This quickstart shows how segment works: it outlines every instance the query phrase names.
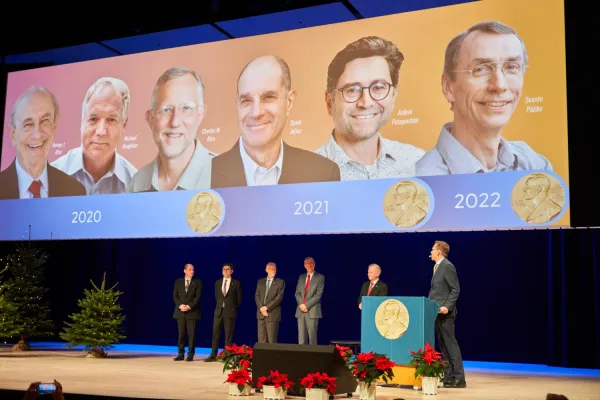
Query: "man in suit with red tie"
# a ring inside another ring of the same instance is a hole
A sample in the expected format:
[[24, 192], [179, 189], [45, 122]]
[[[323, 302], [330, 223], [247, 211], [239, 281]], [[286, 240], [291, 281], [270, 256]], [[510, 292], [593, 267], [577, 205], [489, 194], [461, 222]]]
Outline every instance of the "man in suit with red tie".
[[304, 261], [304, 267], [308, 273], [300, 275], [297, 285], [295, 296], [298, 306], [295, 314], [298, 324], [298, 336], [299, 344], [307, 344], [307, 333], [309, 345], [317, 345], [318, 322], [322, 318], [321, 299], [324, 291], [325, 283], [325, 276], [315, 271], [315, 262], [313, 258], [307, 257]]
[[173, 296], [175, 307], [173, 318], [177, 319], [178, 331], [178, 354], [173, 361], [181, 361], [184, 359], [185, 337], [186, 330], [188, 335], [188, 356], [186, 361], [193, 361], [195, 350], [195, 333], [197, 322], [201, 317], [200, 302], [202, 287], [202, 281], [194, 277], [194, 266], [191, 264], [186, 264], [184, 268], [185, 277], [176, 280], [174, 287]]
[[9, 118], [9, 131], [12, 144], [16, 150], [16, 156], [14, 160], [4, 171], [0, 172], [0, 199], [23, 199], [86, 195], [85, 187], [74, 178], [48, 164], [48, 155], [53, 144], [60, 112], [58, 101], [52, 92], [40, 86], [32, 86], [24, 91], [14, 103]]
[[358, 305], [359, 309], [362, 309], [362, 296], [388, 296], [388, 285], [379, 279], [381, 273], [381, 269], [379, 265], [375, 264], [371, 264], [368, 268], [368, 280], [363, 284], [358, 300]]
[[211, 353], [205, 362], [217, 361], [216, 360], [220, 338], [221, 328], [223, 326], [225, 335], [224, 342], [225, 346], [232, 346], [235, 324], [237, 316], [237, 309], [241, 303], [242, 295], [241, 285], [240, 281], [231, 277], [234, 270], [233, 264], [229, 263], [224, 263], [222, 270], [223, 278], [219, 279], [215, 284], [215, 291], [216, 305], [214, 314], [212, 340], [212, 349]]

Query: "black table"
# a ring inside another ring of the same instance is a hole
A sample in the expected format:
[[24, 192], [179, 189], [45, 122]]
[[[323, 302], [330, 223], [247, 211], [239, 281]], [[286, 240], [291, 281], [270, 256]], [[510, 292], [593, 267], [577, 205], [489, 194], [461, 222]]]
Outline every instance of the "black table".
[[336, 344], [341, 346], [350, 347], [353, 352], [355, 355], [359, 353], [360, 346], [361, 342], [360, 341], [342, 340], [333, 340], [329, 342], [333, 345], [337, 345]]

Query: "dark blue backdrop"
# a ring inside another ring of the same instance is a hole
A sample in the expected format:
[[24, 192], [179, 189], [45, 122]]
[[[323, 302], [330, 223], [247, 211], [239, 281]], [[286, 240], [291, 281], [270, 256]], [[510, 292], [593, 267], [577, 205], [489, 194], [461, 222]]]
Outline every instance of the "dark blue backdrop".
[[[124, 292], [121, 302], [126, 314], [126, 343], [166, 345], [176, 345], [177, 328], [172, 316], [174, 306], [172, 292], [174, 280], [183, 275], [183, 265], [189, 262], [196, 266], [196, 276], [203, 280], [202, 317], [197, 334], [198, 346], [210, 347], [215, 282], [220, 276], [222, 263], [229, 261], [235, 264], [234, 276], [242, 281], [243, 301], [234, 339], [236, 343], [254, 344], [256, 340], [256, 323], [254, 295], [257, 280], [264, 276], [266, 262], [277, 262], [279, 276], [287, 282], [279, 341], [293, 343], [297, 340], [294, 292], [298, 276], [304, 271], [303, 261], [306, 256], [315, 257], [317, 270], [327, 276], [323, 305], [324, 318], [319, 328], [319, 344], [326, 344], [333, 339], [360, 339], [360, 312], [357, 307], [357, 299], [369, 263], [379, 263], [383, 269], [382, 279], [390, 285], [390, 295], [427, 296], [433, 265], [428, 256], [433, 240], [446, 240], [451, 246], [450, 258], [457, 268], [461, 284], [461, 293], [458, 303], [457, 336], [466, 360], [517, 362], [595, 368], [600, 368], [600, 291], [595, 251], [599, 244], [598, 231], [589, 229], [504, 232], [418, 233], [185, 239], [33, 242], [51, 254], [45, 273], [54, 317], [60, 329], [69, 314], [78, 310], [77, 303], [91, 277], [98, 282], [105, 270], [110, 284], [119, 283], [118, 288]], [[0, 243], [0, 257], [13, 250], [14, 243]]]

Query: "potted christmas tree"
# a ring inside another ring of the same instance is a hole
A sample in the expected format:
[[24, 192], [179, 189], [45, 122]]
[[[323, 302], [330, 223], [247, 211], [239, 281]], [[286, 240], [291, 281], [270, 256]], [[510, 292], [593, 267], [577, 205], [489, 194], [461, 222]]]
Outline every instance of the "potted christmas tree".
[[28, 337], [50, 336], [54, 334], [54, 323], [50, 316], [50, 307], [46, 296], [47, 290], [43, 284], [44, 277], [43, 267], [47, 260], [49, 255], [41, 250], [19, 245], [15, 254], [10, 255], [4, 260], [0, 260], [0, 263], [4, 264], [9, 276], [7, 280], [0, 285], [0, 291], [2, 295], [2, 323], [0, 336], [7, 337], [19, 336], [21, 340], [11, 349], [15, 351], [27, 351], [31, 349], [27, 341]]
[[119, 296], [123, 293], [114, 289], [117, 284], [106, 290], [106, 274], [104, 274], [100, 289], [91, 281], [94, 290], [84, 289], [85, 298], [79, 300], [77, 305], [81, 308], [80, 312], [69, 316], [74, 322], [65, 322], [66, 327], [60, 335], [62, 339], [70, 343], [70, 348], [80, 345], [85, 345], [84, 351], [88, 351], [87, 357], [103, 358], [107, 356], [106, 350], [113, 348], [115, 344], [126, 337], [122, 334], [121, 324], [126, 317], [121, 313], [122, 309], [118, 303]]

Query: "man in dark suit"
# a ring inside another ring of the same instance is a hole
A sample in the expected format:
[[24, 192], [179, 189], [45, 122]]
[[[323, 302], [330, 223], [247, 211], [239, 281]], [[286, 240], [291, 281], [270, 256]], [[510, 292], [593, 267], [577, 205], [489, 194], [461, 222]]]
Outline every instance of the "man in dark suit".
[[9, 124], [9, 131], [11, 142], [16, 150], [16, 156], [13, 162], [4, 171], [0, 172], [0, 199], [20, 199], [86, 195], [85, 187], [74, 178], [48, 164], [48, 154], [53, 144], [60, 112], [59, 105], [55, 95], [45, 88], [38, 86], [32, 86], [25, 90], [14, 103], [11, 110]]
[[240, 281], [231, 277], [234, 270], [233, 264], [229, 263], [224, 263], [222, 270], [223, 278], [219, 279], [215, 284], [215, 291], [216, 305], [214, 314], [212, 340], [212, 349], [211, 353], [205, 362], [216, 361], [220, 339], [221, 327], [224, 327], [224, 331], [225, 337], [224, 342], [225, 346], [232, 346], [235, 324], [237, 316], [237, 309], [241, 303], [242, 295], [241, 285]]
[[362, 286], [360, 294], [358, 300], [358, 305], [359, 309], [362, 309], [362, 296], [388, 296], [388, 285], [379, 279], [381, 273], [381, 269], [379, 265], [375, 264], [371, 264], [368, 268], [368, 276], [369, 280], [365, 282]]
[[184, 278], [177, 279], [174, 285], [173, 296], [175, 307], [173, 317], [177, 320], [178, 332], [178, 354], [173, 361], [180, 361], [184, 359], [185, 336], [187, 330], [188, 338], [188, 355], [186, 361], [193, 361], [195, 350], [195, 333], [197, 322], [201, 317], [200, 302], [202, 287], [202, 281], [194, 277], [194, 266], [191, 264], [186, 264], [184, 268]]
[[430, 257], [435, 263], [430, 291], [428, 298], [437, 302], [440, 307], [435, 323], [436, 334], [443, 358], [446, 362], [444, 373], [444, 387], [461, 388], [466, 387], [465, 375], [461, 353], [458, 343], [455, 337], [455, 321], [457, 313], [456, 306], [460, 291], [460, 286], [455, 267], [447, 258], [450, 248], [446, 242], [436, 241], [431, 249]]
[[277, 343], [279, 325], [281, 320], [281, 303], [283, 299], [285, 287], [285, 281], [276, 277], [276, 264], [273, 262], [269, 262], [266, 267], [267, 277], [263, 278], [258, 281], [255, 293], [255, 300], [257, 307], [258, 333], [258, 342], [263, 343]]
[[340, 169], [336, 163], [322, 156], [309, 151], [290, 146], [282, 140], [283, 134], [289, 129], [286, 121], [294, 106], [297, 91], [291, 89], [291, 77], [289, 67], [283, 59], [275, 56], [262, 56], [251, 61], [242, 71], [238, 80], [238, 95], [237, 110], [240, 138], [230, 150], [214, 158], [212, 162], [211, 179], [211, 187], [214, 188], [335, 181], [340, 181]]
[[318, 322], [323, 316], [320, 302], [324, 291], [325, 283], [325, 276], [315, 271], [315, 262], [313, 258], [307, 257], [304, 261], [304, 266], [307, 272], [299, 276], [295, 295], [298, 306], [296, 310], [296, 316], [298, 324], [298, 336], [299, 344], [307, 344], [307, 332], [308, 334], [308, 342], [312, 345], [317, 345]]

